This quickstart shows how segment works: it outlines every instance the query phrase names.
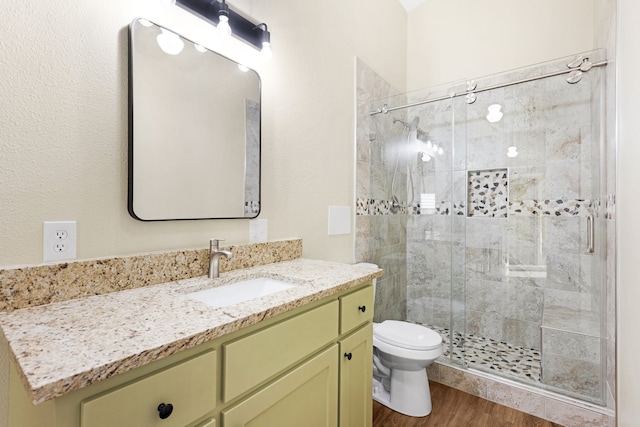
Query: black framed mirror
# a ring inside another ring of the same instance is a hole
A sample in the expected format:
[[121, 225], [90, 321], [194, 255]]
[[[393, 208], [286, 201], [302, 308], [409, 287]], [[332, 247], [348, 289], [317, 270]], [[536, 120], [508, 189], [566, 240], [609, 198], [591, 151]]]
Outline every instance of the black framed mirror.
[[129, 26], [129, 165], [128, 211], [134, 218], [145, 221], [238, 218], [255, 218], [260, 212], [260, 120], [261, 84], [259, 75], [254, 71], [190, 41], [171, 31], [142, 18], [136, 18]]

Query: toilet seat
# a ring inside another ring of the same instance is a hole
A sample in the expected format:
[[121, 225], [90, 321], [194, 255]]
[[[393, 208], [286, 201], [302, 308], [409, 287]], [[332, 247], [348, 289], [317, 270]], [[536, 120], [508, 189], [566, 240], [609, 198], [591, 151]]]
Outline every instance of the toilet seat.
[[434, 331], [423, 326], [406, 322], [393, 320], [386, 320], [381, 323], [374, 325], [374, 337], [383, 342], [388, 344], [406, 349], [424, 351], [436, 349], [442, 345], [442, 339], [440, 335]]

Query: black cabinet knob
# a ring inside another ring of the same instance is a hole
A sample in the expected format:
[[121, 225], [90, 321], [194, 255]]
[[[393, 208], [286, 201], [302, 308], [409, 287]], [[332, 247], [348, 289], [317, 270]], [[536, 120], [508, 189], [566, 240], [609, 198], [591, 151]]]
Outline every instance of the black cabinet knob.
[[344, 357], [348, 358], [347, 359], [347, 360], [351, 360], [352, 358], [352, 353], [350, 352], [348, 353], [344, 353]]
[[159, 413], [159, 417], [162, 419], [165, 419], [169, 417], [172, 413], [173, 409], [173, 405], [169, 403], [165, 404], [166, 403], [161, 403], [158, 407], [157, 409]]
[[366, 306], [362, 305], [364, 306], [359, 306], [358, 309], [362, 312], [364, 313], [366, 310]]

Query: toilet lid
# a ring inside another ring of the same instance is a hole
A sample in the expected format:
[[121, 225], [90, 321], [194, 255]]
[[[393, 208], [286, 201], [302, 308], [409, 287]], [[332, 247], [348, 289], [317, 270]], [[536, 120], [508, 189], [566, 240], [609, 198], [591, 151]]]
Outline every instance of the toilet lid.
[[383, 342], [407, 349], [418, 350], [430, 350], [439, 347], [442, 343], [442, 339], [440, 335], [434, 331], [423, 326], [402, 321], [391, 320], [387, 320], [374, 326], [374, 336]]

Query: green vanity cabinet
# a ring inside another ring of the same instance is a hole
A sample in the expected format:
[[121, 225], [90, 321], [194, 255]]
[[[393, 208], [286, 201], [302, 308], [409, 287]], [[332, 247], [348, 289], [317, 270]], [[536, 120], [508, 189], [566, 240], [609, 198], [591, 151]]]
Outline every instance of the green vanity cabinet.
[[367, 322], [371, 323], [373, 318], [373, 305], [374, 299], [373, 290], [373, 286], [368, 286], [357, 291], [345, 295], [339, 298], [340, 304], [340, 334], [344, 334]]
[[346, 426], [372, 427], [372, 400], [371, 396], [372, 384], [372, 325], [368, 324], [349, 336], [340, 341], [341, 364], [340, 369], [340, 426]]
[[340, 298], [341, 310], [341, 330], [342, 336], [339, 342], [340, 348], [340, 380], [339, 391], [340, 413], [339, 422], [341, 426], [372, 427], [372, 369], [373, 347], [373, 328], [372, 324], [373, 312], [373, 286], [368, 286]]
[[[214, 340], [113, 377], [37, 405], [31, 403], [13, 365], [11, 366], [9, 390], [9, 427], [188, 427], [215, 427], [215, 413], [219, 392], [219, 349]], [[159, 408], [161, 404], [172, 406], [170, 417], [161, 420]]]
[[[327, 297], [205, 343], [38, 405], [32, 405], [13, 365], [10, 381], [9, 427], [228, 427], [253, 426], [370, 427], [372, 415], [371, 389], [373, 289], [370, 282]], [[163, 419], [159, 415], [166, 415], [168, 403], [172, 405], [171, 415]]]
[[335, 340], [338, 336], [339, 306], [337, 300], [326, 304], [274, 325], [222, 345], [224, 364], [222, 377], [223, 389], [223, 402], [229, 402], [254, 387], [282, 372]]
[[80, 404], [80, 426], [85, 427], [109, 427], [130, 425], [137, 427], [181, 427], [189, 425], [214, 409], [216, 392], [216, 351], [209, 351], [134, 381], [123, 386], [84, 400]]
[[230, 408], [222, 411], [222, 425], [229, 427], [257, 426], [268, 427], [274, 426], [283, 427], [295, 427], [299, 426], [312, 427], [336, 427], [338, 422], [338, 402], [336, 394], [339, 373], [338, 366], [338, 345], [334, 345], [309, 360]]

